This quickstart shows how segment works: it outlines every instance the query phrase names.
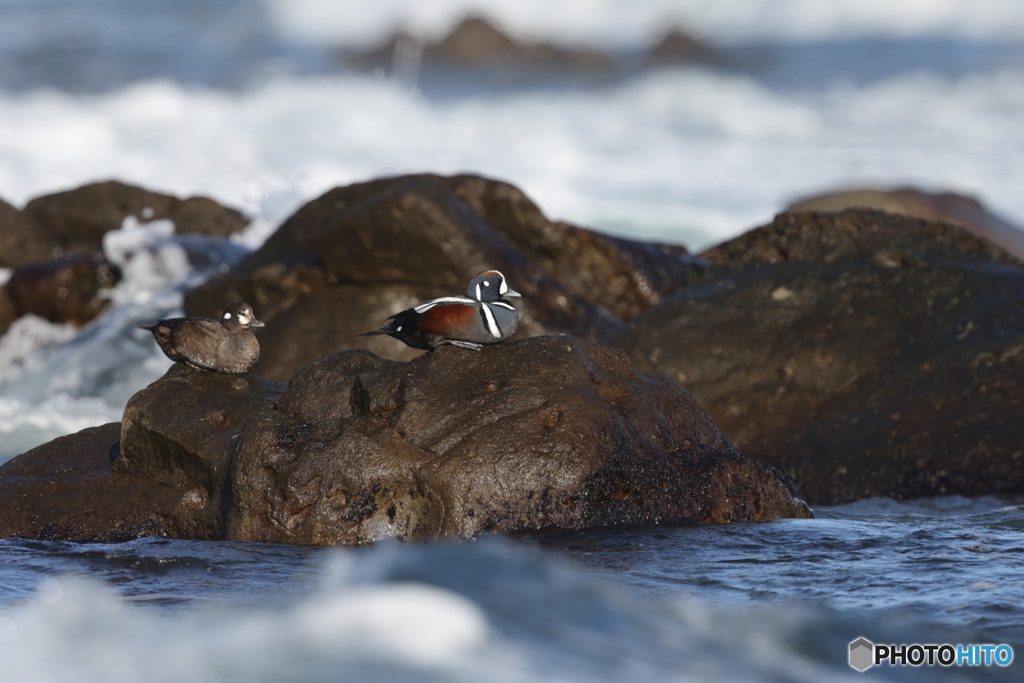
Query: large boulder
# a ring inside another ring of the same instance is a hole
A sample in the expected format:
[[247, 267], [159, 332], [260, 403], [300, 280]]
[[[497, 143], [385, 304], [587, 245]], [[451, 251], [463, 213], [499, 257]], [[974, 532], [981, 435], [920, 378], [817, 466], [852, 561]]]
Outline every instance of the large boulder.
[[617, 331], [622, 323], [698, 277], [700, 265], [680, 247], [638, 243], [605, 236], [567, 224], [549, 221], [524, 194], [511, 185], [474, 176], [414, 175], [368, 182], [334, 189], [299, 209], [259, 249], [227, 272], [186, 294], [185, 313], [213, 317], [233, 301], [248, 300], [268, 327], [261, 334], [262, 355], [257, 374], [284, 381], [308, 361], [341, 350], [367, 347], [376, 354], [405, 360], [421, 354], [388, 337], [360, 338], [358, 334], [381, 327], [388, 316], [432, 297], [463, 293], [473, 275], [491, 268], [503, 271], [512, 287], [523, 294], [519, 338], [560, 332], [597, 340]]
[[707, 282], [680, 292], [634, 320], [630, 331], [612, 343], [625, 350], [639, 369], [661, 373], [684, 383], [733, 443], [748, 455], [783, 469], [813, 504], [835, 504], [871, 496], [912, 497], [929, 495], [1019, 492], [1024, 484], [1024, 273], [1021, 262], [998, 247], [959, 227], [873, 211], [849, 211], [835, 214], [782, 214], [772, 223], [701, 254], [711, 265]]
[[13, 206], [0, 199], [0, 268], [16, 269], [29, 264], [58, 257], [64, 253], [57, 237]]
[[233, 468], [233, 502], [228, 537], [238, 540], [315, 544], [360, 544], [384, 538], [421, 539], [474, 536], [480, 533], [746, 521], [810, 515], [779, 473], [738, 453], [679, 384], [659, 376], [638, 374], [622, 353], [570, 337], [550, 336], [497, 345], [478, 352], [445, 347], [406, 363], [382, 360], [364, 351], [343, 352], [318, 360], [298, 373], [272, 410], [262, 410], [244, 428]]
[[274, 401], [285, 390], [285, 385], [253, 375], [231, 375], [204, 371], [179, 362], [170, 368], [161, 380], [134, 395], [129, 401], [122, 416], [120, 454], [114, 465], [114, 472], [150, 479], [166, 486], [202, 488], [205, 498], [217, 503], [221, 496], [228, 494], [230, 465], [241, 430], [251, 415]]
[[862, 188], [831, 192], [802, 199], [788, 206], [787, 212], [839, 212], [851, 209], [874, 209], [963, 227], [980, 237], [999, 246], [1019, 259], [1024, 259], [1024, 229], [993, 213], [975, 198], [952, 192], [930, 192], [910, 187], [891, 189]]
[[[305, 366], [287, 386], [252, 376], [223, 376], [179, 364], [130, 400], [122, 423], [62, 438], [12, 460], [0, 470], [0, 519], [11, 520], [0, 532], [27, 537], [112, 539], [147, 534], [320, 545], [358, 545], [386, 538], [418, 540], [549, 529], [579, 530], [620, 526], [697, 524], [810, 516], [809, 510], [778, 471], [739, 454], [679, 383], [656, 375], [638, 374], [622, 353], [571, 337], [553, 336], [511, 342], [475, 351], [445, 346], [409, 362], [388, 361], [363, 350], [342, 351]], [[120, 511], [140, 490], [147, 497], [130, 516]], [[89, 487], [94, 480], [97, 499], [90, 514]]]
[[213, 540], [223, 535], [220, 511], [209, 504], [198, 487], [174, 487], [161, 485], [151, 480], [119, 474], [113, 471], [111, 464], [118, 456], [121, 427], [117, 422], [59, 438], [16, 457], [0, 466], [0, 536], [52, 540], [74, 540], [121, 541], [152, 535], [180, 538]]
[[120, 228], [125, 218], [133, 216], [143, 222], [166, 219], [174, 221], [176, 233], [195, 233], [215, 237], [226, 237], [245, 228], [249, 220], [239, 212], [221, 205], [212, 199], [201, 197], [183, 199], [115, 181], [105, 181], [32, 199], [24, 208], [24, 215], [54, 236], [66, 253], [89, 254], [102, 249], [102, 238], [106, 232]]
[[[82, 326], [102, 313], [110, 302], [102, 296], [100, 291], [114, 286], [120, 275], [118, 270], [100, 256], [86, 256], [70, 255], [47, 261], [32, 264], [15, 270], [3, 288], [4, 296], [10, 303], [15, 318], [27, 314], [33, 314], [56, 323], [70, 323], [77, 326]], [[0, 321], [6, 318], [2, 312], [6, 307], [0, 303]], [[0, 322], [0, 328], [5, 329]]]

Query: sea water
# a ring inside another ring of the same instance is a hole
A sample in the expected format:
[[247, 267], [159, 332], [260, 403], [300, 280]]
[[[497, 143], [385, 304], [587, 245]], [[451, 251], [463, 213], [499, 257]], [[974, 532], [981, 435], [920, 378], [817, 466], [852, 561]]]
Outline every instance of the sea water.
[[[41, 194], [111, 177], [179, 195], [204, 194], [244, 210], [254, 222], [232, 241], [174, 236], [167, 225], [127, 222], [103, 246], [125, 273], [106, 314], [80, 330], [25, 316], [0, 339], [0, 462], [64, 433], [119, 419], [128, 397], [163, 374], [170, 363], [136, 324], [180, 314], [183, 292], [255, 248], [298, 206], [333, 186], [404, 172], [475, 172], [506, 180], [524, 189], [549, 216], [630, 237], [680, 243], [696, 250], [763, 223], [793, 199], [841, 186], [907, 184], [973, 193], [1006, 219], [1024, 225], [1024, 5], [1014, 0], [872, 2], [800, 0], [523, 2], [429, 0], [369, 3], [326, 0], [0, 0], [0, 197], [17, 205]], [[877, 500], [815, 511], [816, 519], [678, 529], [636, 530], [342, 550], [146, 539], [117, 545], [0, 540], [0, 681], [629, 681], [1020, 680], [1020, 661], [1008, 668], [874, 667], [861, 675], [846, 665], [847, 644], [860, 635], [876, 643], [1011, 643], [1024, 657], [1024, 499], [943, 499], [908, 502]], [[482, 9], [517, 36], [596, 45], [616, 54], [636, 53], [674, 24], [689, 28], [722, 51], [724, 64], [643, 72], [596, 88], [442, 89], [409, 78], [339, 71], [336, 49], [370, 47], [401, 26], [428, 37], [440, 37], [470, 8]]]
[[547, 681], [936, 681], [1020, 681], [1020, 661], [1005, 667], [878, 666], [860, 675], [847, 665], [848, 644], [859, 637], [891, 644], [1007, 644], [1024, 654], [1024, 500], [950, 498], [903, 503], [879, 499], [816, 511], [816, 519], [672, 529], [625, 530], [422, 545], [389, 544], [345, 550], [147, 538], [119, 544], [1, 540], [0, 551], [0, 664], [9, 683], [61, 681]]

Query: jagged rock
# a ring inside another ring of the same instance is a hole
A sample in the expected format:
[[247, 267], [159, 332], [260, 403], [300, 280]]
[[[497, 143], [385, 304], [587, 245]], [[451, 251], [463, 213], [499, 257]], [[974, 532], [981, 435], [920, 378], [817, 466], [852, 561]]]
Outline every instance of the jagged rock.
[[210, 505], [196, 488], [163, 486], [150, 480], [117, 474], [110, 467], [118, 453], [120, 424], [112, 423], [59, 438], [16, 457], [0, 466], [0, 537], [16, 537], [49, 540], [73, 540], [122, 541], [149, 535], [213, 540], [223, 535], [220, 511]]
[[838, 212], [850, 209], [875, 209], [938, 222], [948, 223], [966, 228], [977, 236], [996, 244], [1019, 259], [1024, 259], [1024, 229], [992, 213], [975, 198], [948, 192], [934, 193], [908, 187], [891, 190], [867, 189], [856, 189], [829, 193], [800, 200], [787, 208], [787, 212]]
[[63, 322], [81, 326], [98, 316], [110, 302], [100, 296], [100, 290], [114, 286], [119, 276], [118, 271], [99, 256], [89, 257], [72, 255], [23, 267], [13, 272], [4, 289], [16, 317], [31, 313], [53, 322]]
[[10, 204], [0, 200], [0, 268], [16, 269], [29, 264], [58, 257], [63, 253], [57, 238]]
[[368, 182], [335, 189], [297, 210], [255, 253], [185, 296], [186, 314], [212, 317], [233, 301], [248, 300], [268, 326], [261, 334], [262, 355], [257, 374], [284, 381], [306, 362], [336, 351], [367, 346], [375, 353], [405, 360], [420, 354], [389, 338], [361, 339], [357, 334], [379, 328], [386, 317], [431, 297], [463, 293], [472, 276], [486, 269], [500, 269], [523, 298], [519, 337], [559, 332], [596, 340], [616, 330], [621, 322], [614, 316], [631, 317], [697, 277], [701, 267], [680, 247], [644, 244], [607, 237], [563, 223], [551, 223], [528, 198], [511, 185], [474, 176], [414, 175]]
[[836, 214], [782, 214], [772, 223], [701, 254], [711, 265], [708, 282], [688, 288], [638, 317], [627, 334], [612, 343], [626, 351], [639, 369], [658, 372], [682, 381], [742, 452], [784, 470], [812, 504], [835, 504], [872, 496], [901, 498], [946, 494], [973, 495], [1021, 491], [1024, 481], [1024, 270], [1015, 257], [959, 227], [874, 211], [849, 211]]
[[392, 536], [409, 540], [546, 529], [585, 529], [629, 525], [710, 523], [810, 515], [777, 472], [738, 453], [679, 384], [659, 376], [638, 374], [621, 353], [571, 337], [550, 336], [505, 343], [476, 352], [446, 346], [407, 363], [382, 360], [365, 351], [348, 351], [321, 358], [297, 373], [275, 408], [258, 411], [243, 429], [233, 469], [233, 501], [227, 537], [238, 540], [315, 544], [360, 544]]
[[134, 216], [143, 222], [164, 219], [173, 219], [177, 233], [200, 233], [215, 237], [225, 237], [244, 228], [249, 222], [240, 212], [223, 206], [208, 198], [194, 197], [185, 200], [115, 181], [105, 181], [33, 199], [25, 207], [24, 214], [54, 236], [67, 253], [90, 254], [102, 249], [102, 237], [107, 231], [119, 229], [127, 216]]

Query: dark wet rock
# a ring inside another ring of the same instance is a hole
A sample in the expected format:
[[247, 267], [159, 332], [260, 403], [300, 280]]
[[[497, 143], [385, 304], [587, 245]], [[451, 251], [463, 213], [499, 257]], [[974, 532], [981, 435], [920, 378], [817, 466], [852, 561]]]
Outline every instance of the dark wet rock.
[[16, 317], [28, 314], [33, 314], [53, 322], [82, 326], [102, 313], [109, 301], [100, 296], [101, 289], [113, 287], [119, 277], [117, 269], [98, 256], [89, 257], [72, 255], [23, 267], [13, 272], [4, 289]]
[[788, 212], [838, 212], [854, 208], [880, 210], [933, 221], [948, 223], [966, 228], [977, 236], [996, 244], [1017, 258], [1024, 259], [1024, 228], [1013, 224], [990, 211], [975, 198], [951, 192], [934, 193], [908, 187], [891, 190], [871, 189], [857, 189], [828, 193], [800, 200], [787, 208]]
[[261, 335], [261, 363], [256, 373], [284, 381], [306, 362], [336, 351], [367, 346], [375, 353], [405, 360], [421, 353], [384, 337], [367, 340], [355, 335], [379, 328], [388, 316], [432, 297], [463, 293], [472, 276], [486, 269], [503, 271], [511, 287], [523, 294], [519, 337], [558, 332], [597, 340], [617, 330], [621, 319], [631, 317], [698, 276], [700, 268], [683, 248], [638, 243], [603, 236], [568, 224], [550, 222], [528, 198], [511, 185], [474, 176], [415, 175], [367, 182], [334, 189], [299, 209], [259, 249], [227, 272], [185, 295], [186, 315], [213, 316], [233, 301], [248, 300], [269, 325]]
[[214, 502], [226, 492], [229, 469], [240, 431], [251, 414], [268, 405], [286, 388], [283, 384], [251, 375], [229, 375], [201, 370], [176, 362], [161, 379], [136, 394], [129, 400], [122, 417], [120, 454], [113, 466], [117, 473], [150, 479], [168, 486], [202, 488]]
[[309, 544], [358, 544], [389, 537], [419, 539], [547, 529], [587, 529], [617, 526], [709, 523], [809, 515], [777, 472], [738, 453], [679, 384], [660, 376], [638, 374], [622, 353], [569, 337], [552, 336], [511, 342], [475, 351], [444, 347], [407, 363], [382, 360], [365, 351], [348, 351], [322, 358], [299, 371], [273, 410], [261, 410], [244, 428], [233, 468], [234, 497], [228, 532], [232, 539]]
[[177, 233], [200, 233], [215, 237], [225, 237], [244, 228], [249, 221], [240, 212], [223, 206], [208, 198], [196, 197], [183, 200], [173, 196], [154, 192], [116, 181], [106, 181], [33, 199], [25, 207], [24, 214], [53, 235], [68, 253], [89, 254], [102, 249], [102, 237], [106, 232], [120, 228], [125, 218], [132, 215], [142, 222], [165, 219], [173, 219]]
[[111, 463], [119, 453], [120, 423], [112, 423], [59, 438], [16, 457], [0, 466], [0, 536], [52, 540], [73, 540], [122, 541], [150, 535], [192, 539], [215, 539], [223, 536], [220, 513], [197, 488], [164, 486], [150, 480], [118, 474], [112, 470]]
[[543, 337], [497, 345], [478, 352], [447, 346], [406, 363], [380, 359], [364, 350], [337, 353], [307, 365], [287, 386], [256, 377], [219, 375], [179, 364], [130, 400], [122, 422], [55, 440], [0, 467], [0, 533], [27, 537], [122, 539], [145, 534], [325, 545], [355, 545], [392, 537], [415, 540], [546, 529], [587, 529], [620, 526], [697, 524], [810, 516], [808, 510], [779, 472], [739, 454], [680, 385], [657, 375], [638, 374], [622, 353], [570, 337]]
[[774, 222], [700, 255], [712, 264], [708, 281], [677, 294], [636, 319], [630, 332], [612, 343], [626, 351], [639, 370], [658, 372], [683, 382], [732, 442], [748, 455], [783, 469], [812, 504], [835, 504], [873, 496], [901, 498], [946, 494], [972, 495], [1019, 492], [1024, 484], [1024, 269], [1021, 262], [998, 247], [958, 227], [874, 211], [851, 211], [835, 214], [782, 214]]
[[56, 236], [51, 233], [13, 206], [0, 199], [0, 268], [16, 269], [29, 264], [58, 257], [63, 253]]

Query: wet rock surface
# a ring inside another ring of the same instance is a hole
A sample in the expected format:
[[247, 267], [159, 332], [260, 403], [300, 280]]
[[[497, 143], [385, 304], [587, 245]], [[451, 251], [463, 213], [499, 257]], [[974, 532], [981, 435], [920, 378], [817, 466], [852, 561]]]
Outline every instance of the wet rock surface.
[[63, 251], [57, 237], [25, 215], [12, 205], [0, 199], [0, 268], [16, 269], [36, 262], [48, 260], [62, 255]]
[[14, 271], [0, 291], [0, 336], [19, 316], [31, 313], [53, 322], [83, 325], [103, 313], [108, 303], [100, 294], [100, 290], [114, 286], [121, 275], [103, 256], [103, 237], [107, 232], [121, 228], [125, 219], [132, 215], [142, 223], [163, 219], [173, 220], [176, 233], [196, 235], [183, 245], [193, 265], [205, 265], [219, 255], [202, 242], [207, 238], [225, 238], [243, 229], [249, 220], [240, 213], [205, 197], [178, 198], [115, 181], [106, 181], [32, 199], [22, 211], [0, 200], [0, 266]]
[[877, 495], [904, 498], [928, 495], [1018, 492], [1024, 487], [1024, 273], [1021, 262], [998, 247], [958, 227], [872, 211], [850, 211], [831, 214], [782, 214], [775, 222], [701, 254], [712, 265], [706, 282], [677, 294], [634, 320], [631, 330], [612, 344], [626, 350], [638, 369], [658, 372], [683, 382], [729, 438], [747, 455], [777, 466], [790, 476], [812, 504], [835, 504]]
[[806, 509], [775, 471], [738, 454], [681, 386], [663, 377], [637, 374], [623, 354], [570, 337], [551, 336], [506, 343], [478, 351], [444, 347], [407, 363], [384, 361], [364, 351], [341, 352], [312, 363], [296, 375], [274, 411], [262, 411], [243, 431], [233, 472], [234, 500], [229, 525], [229, 538], [307, 544], [362, 543], [386, 537], [417, 539], [547, 529], [584, 529], [633, 525], [709, 523], [808, 515]]
[[101, 289], [113, 287], [119, 278], [118, 270], [99, 256], [92, 257], [71, 255], [22, 267], [13, 272], [4, 289], [16, 318], [26, 314], [33, 314], [55, 323], [70, 323], [81, 327], [102, 313], [110, 302], [101, 296]]
[[125, 218], [133, 216], [143, 222], [166, 219], [174, 220], [176, 233], [197, 233], [215, 237], [226, 237], [243, 229], [249, 222], [240, 212], [223, 206], [209, 198], [195, 197], [182, 200], [173, 196], [155, 192], [116, 181], [106, 181], [32, 199], [25, 207], [23, 214], [56, 237], [66, 253], [89, 254], [102, 249], [102, 238], [106, 232], [120, 228]]
[[570, 337], [552, 336], [505, 343], [479, 352], [447, 346], [408, 362], [388, 361], [361, 349], [333, 354], [306, 366], [287, 386], [254, 377], [229, 377], [178, 365], [131, 400], [121, 425], [107, 425], [53, 441], [0, 467], [0, 517], [3, 534], [37, 538], [97, 538], [114, 540], [149, 534], [322, 545], [357, 545], [385, 538], [424, 540], [498, 532], [709, 523], [810, 516], [807, 508], [778, 471], [740, 455], [681, 386], [665, 377], [637, 373], [622, 353]]
[[951, 192], [929, 192], [910, 187], [889, 190], [871, 189], [855, 189], [830, 193], [807, 198], [793, 204], [786, 211], [795, 213], [812, 212], [837, 212], [853, 209], [872, 209], [956, 225], [965, 228], [977, 236], [994, 243], [1019, 259], [1024, 259], [1024, 230], [990, 211], [975, 198]]
[[219, 510], [210, 506], [195, 488], [163, 486], [150, 480], [118, 474], [112, 470], [111, 463], [119, 455], [120, 423], [112, 423], [56, 439], [0, 465], [0, 537], [16, 537], [46, 540], [72, 540], [121, 541], [152, 535], [191, 539], [217, 539], [223, 534]]
[[595, 340], [612, 334], [626, 320], [697, 277], [701, 267], [683, 248], [633, 242], [600, 235], [568, 224], [549, 221], [524, 194], [511, 185], [475, 176], [412, 175], [337, 188], [300, 208], [259, 249], [230, 270], [185, 295], [185, 314], [210, 317], [235, 300], [249, 301], [268, 326], [261, 336], [262, 354], [257, 374], [284, 381], [308, 361], [340, 350], [367, 347], [376, 354], [406, 360], [420, 354], [388, 338], [360, 339], [357, 334], [379, 328], [388, 316], [430, 298], [463, 293], [472, 276], [486, 269], [503, 271], [511, 286], [523, 294], [518, 338], [560, 332]]
[[116, 472], [150, 479], [168, 486], [202, 487], [212, 499], [225, 493], [228, 485], [230, 465], [240, 432], [249, 416], [263, 406], [270, 405], [285, 388], [283, 384], [251, 375], [229, 375], [196, 369], [183, 363], [175, 363], [161, 379], [133, 396], [129, 401], [122, 417], [120, 454], [113, 467]]

